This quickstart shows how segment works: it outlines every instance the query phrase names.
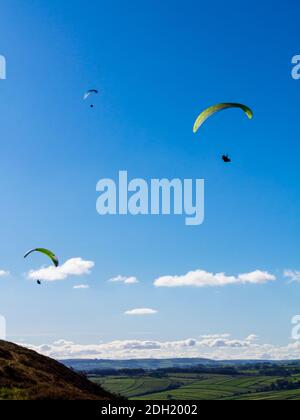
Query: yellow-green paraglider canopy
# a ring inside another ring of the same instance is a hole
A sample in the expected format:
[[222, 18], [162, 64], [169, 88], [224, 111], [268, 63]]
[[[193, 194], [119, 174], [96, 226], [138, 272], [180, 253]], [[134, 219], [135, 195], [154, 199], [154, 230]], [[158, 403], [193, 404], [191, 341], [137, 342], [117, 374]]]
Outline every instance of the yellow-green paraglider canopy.
[[193, 128], [193, 132], [196, 133], [206, 120], [216, 113], [217, 113], [226, 109], [233, 108], [239, 108], [243, 110], [245, 112], [249, 119], [253, 119], [253, 113], [251, 109], [245, 105], [236, 103], [220, 103], [222, 104], [215, 105], [208, 108], [200, 114], [195, 123]]

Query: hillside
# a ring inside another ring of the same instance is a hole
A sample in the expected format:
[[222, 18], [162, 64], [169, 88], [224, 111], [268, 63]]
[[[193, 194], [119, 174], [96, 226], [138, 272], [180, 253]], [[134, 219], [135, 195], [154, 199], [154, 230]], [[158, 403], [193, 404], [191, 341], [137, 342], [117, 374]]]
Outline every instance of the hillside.
[[91, 383], [88, 379], [74, 372], [63, 365], [49, 358], [40, 355], [32, 351], [8, 342], [0, 341], [0, 400], [6, 399], [39, 400], [57, 400], [61, 399], [66, 400], [109, 400], [116, 399], [116, 397], [95, 384]]

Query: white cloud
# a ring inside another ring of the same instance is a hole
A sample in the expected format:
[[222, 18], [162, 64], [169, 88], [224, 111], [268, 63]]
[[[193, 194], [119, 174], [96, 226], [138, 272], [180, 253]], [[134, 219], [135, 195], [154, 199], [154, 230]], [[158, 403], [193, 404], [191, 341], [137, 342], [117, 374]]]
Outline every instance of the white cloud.
[[91, 288], [89, 287], [91, 286], [87, 285], [81, 284], [83, 285], [77, 285], [73, 287], [73, 289], [78, 290], [85, 290]]
[[36, 271], [32, 270], [28, 273], [28, 278], [32, 280], [55, 281], [59, 281], [64, 280], [70, 276], [78, 276], [90, 274], [91, 270], [94, 266], [94, 262], [90, 261], [86, 261], [81, 258], [74, 258], [67, 261], [62, 265], [58, 267], [54, 266], [44, 267]]
[[223, 273], [218, 273], [216, 274], [207, 272], [203, 270], [195, 270], [197, 271], [192, 271], [182, 276], [166, 276], [158, 278], [154, 282], [155, 287], [166, 287], [170, 288], [181, 287], [218, 287], [236, 284], [262, 284], [267, 282], [276, 280], [275, 276], [264, 271], [257, 270], [253, 272], [239, 275], [237, 277], [233, 276], [228, 276]]
[[123, 283], [127, 285], [130, 285], [139, 283], [138, 279], [137, 278], [132, 276], [133, 277], [128, 277], [120, 275], [116, 277], [109, 280], [109, 282], [114, 283]]
[[259, 342], [256, 335], [252, 334], [243, 339], [238, 338], [234, 338], [227, 334], [201, 336], [199, 339], [191, 338], [184, 340], [172, 341], [142, 340], [132, 340], [114, 341], [106, 343], [90, 344], [78, 344], [65, 340], [60, 340], [52, 344], [44, 344], [40, 346], [26, 345], [28, 347], [47, 356], [58, 359], [82, 358], [93, 359], [132, 359], [155, 358], [205, 358], [217, 360], [231, 360], [236, 359], [247, 360], [251, 359], [256, 360], [292, 360], [300, 358], [300, 342], [298, 341], [287, 345], [281, 346]]
[[10, 272], [9, 271], [1, 270], [0, 271], [0, 277], [6, 277], [10, 275]]
[[266, 283], [270, 281], [275, 281], [276, 277], [273, 275], [265, 271], [256, 270], [256, 271], [249, 273], [244, 274], [240, 274], [238, 277], [239, 282], [243, 283], [258, 284], [262, 284]]
[[292, 270], [285, 270], [284, 273], [284, 277], [288, 278], [290, 281], [291, 282], [300, 282], [300, 271]]
[[158, 313], [158, 311], [152, 309], [146, 308], [139, 308], [137, 309], [129, 310], [125, 312], [125, 315], [136, 316], [153, 315]]

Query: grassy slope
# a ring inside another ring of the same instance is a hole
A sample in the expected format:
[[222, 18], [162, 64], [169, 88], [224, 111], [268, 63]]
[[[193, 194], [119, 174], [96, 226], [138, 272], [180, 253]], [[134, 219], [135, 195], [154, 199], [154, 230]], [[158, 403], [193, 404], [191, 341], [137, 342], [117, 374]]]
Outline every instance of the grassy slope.
[[34, 352], [11, 343], [0, 341], [0, 399], [20, 399], [25, 400], [32, 399], [37, 400], [42, 399], [87, 400], [95, 400], [114, 399], [113, 395], [81, 376], [55, 361], [40, 355]]

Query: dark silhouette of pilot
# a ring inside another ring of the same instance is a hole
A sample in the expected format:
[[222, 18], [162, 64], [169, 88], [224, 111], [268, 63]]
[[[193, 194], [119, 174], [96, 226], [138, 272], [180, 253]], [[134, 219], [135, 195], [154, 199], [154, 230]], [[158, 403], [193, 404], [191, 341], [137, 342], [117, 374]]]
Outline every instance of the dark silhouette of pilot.
[[40, 280], [37, 280], [37, 284], [40, 285], [42, 284]]
[[231, 160], [228, 155], [224, 155], [223, 154], [222, 159], [224, 162], [225, 163], [231, 163]]

